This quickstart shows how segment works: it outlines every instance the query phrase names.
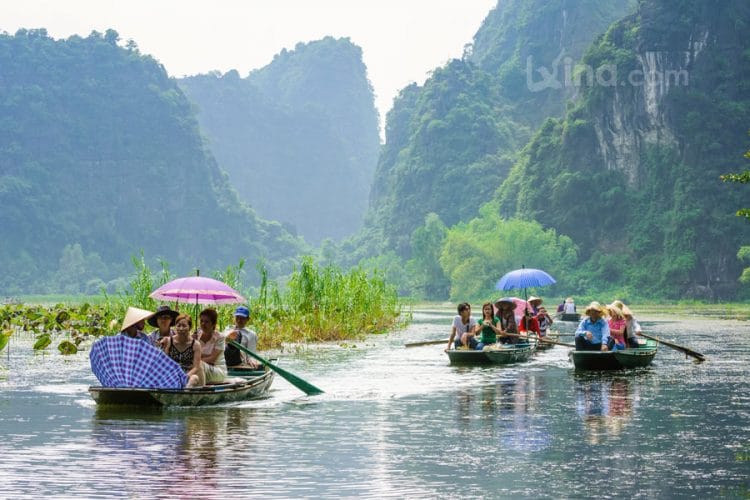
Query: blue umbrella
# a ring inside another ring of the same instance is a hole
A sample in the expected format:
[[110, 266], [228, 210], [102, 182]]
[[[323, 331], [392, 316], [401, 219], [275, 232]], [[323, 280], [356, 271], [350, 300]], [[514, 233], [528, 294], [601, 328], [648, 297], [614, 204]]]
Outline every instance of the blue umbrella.
[[500, 279], [496, 285], [496, 289], [501, 290], [507, 290], [524, 288], [524, 298], [527, 299], [526, 288], [533, 287], [540, 287], [550, 285], [556, 283], [554, 278], [544, 271], [532, 268], [527, 268], [524, 267], [507, 273]]
[[496, 289], [501, 290], [507, 290], [534, 287], [541, 287], [557, 283], [554, 278], [544, 271], [538, 269], [528, 268], [523, 268], [509, 272], [500, 279], [496, 285]]

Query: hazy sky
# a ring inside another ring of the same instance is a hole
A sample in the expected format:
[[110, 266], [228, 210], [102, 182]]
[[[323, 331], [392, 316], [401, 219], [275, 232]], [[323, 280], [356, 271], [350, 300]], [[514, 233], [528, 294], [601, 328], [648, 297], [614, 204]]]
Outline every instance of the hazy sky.
[[496, 0], [261, 0], [221, 0], [209, 1], [187, 0], [13, 0], [0, 3], [0, 29], [12, 34], [19, 28], [46, 28], [51, 36], [58, 38], [78, 34], [84, 36], [95, 30], [102, 32], [109, 28], [117, 30], [123, 40], [134, 38], [142, 52], [157, 58], [172, 76], [182, 76], [211, 71], [237, 69], [244, 77], [250, 70], [267, 65], [282, 48], [292, 49], [297, 42], [315, 40], [325, 36], [348, 37], [362, 48], [364, 60], [376, 94], [376, 104], [383, 119], [398, 91], [412, 81], [422, 84], [428, 72], [453, 57], [460, 57], [464, 45], [470, 41], [486, 15], [496, 5]]

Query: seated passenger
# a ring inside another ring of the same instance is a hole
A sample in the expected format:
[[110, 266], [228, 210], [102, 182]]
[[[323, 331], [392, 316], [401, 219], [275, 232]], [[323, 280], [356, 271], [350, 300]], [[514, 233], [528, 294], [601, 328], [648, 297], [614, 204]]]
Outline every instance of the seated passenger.
[[519, 327], [519, 332], [524, 333], [533, 332], [537, 337], [541, 337], [541, 333], [539, 323], [534, 313], [530, 310], [526, 310], [524, 313], [524, 317], [522, 317]]
[[175, 321], [175, 335], [162, 339], [161, 346], [164, 352], [172, 359], [179, 364], [188, 377], [188, 381], [186, 387], [190, 388], [205, 385], [204, 373], [201, 364], [201, 345], [200, 341], [191, 338], [190, 333], [192, 326], [192, 320], [190, 316], [186, 314], [180, 314]]
[[[257, 341], [258, 337], [256, 332], [246, 327], [249, 320], [249, 309], [244, 306], [238, 306], [234, 313], [234, 326], [229, 327], [225, 330], [224, 335], [226, 339], [236, 342], [247, 349], [253, 352], [257, 352]], [[256, 370], [260, 368], [260, 363], [243, 351], [227, 343], [224, 352], [225, 363], [228, 368], [243, 368]]]
[[474, 333], [477, 326], [476, 322], [471, 316], [471, 306], [467, 303], [460, 303], [457, 308], [458, 315], [454, 317], [452, 324], [450, 336], [447, 349], [453, 347], [457, 349], [463, 346], [465, 347], [476, 348], [477, 342]]
[[620, 308], [614, 304], [611, 304], [607, 306], [610, 318], [609, 320], [610, 338], [608, 345], [609, 350], [621, 350], [626, 348], [625, 339], [626, 322]]
[[551, 316], [547, 312], [544, 306], [540, 307], [537, 315], [537, 319], [539, 327], [540, 336], [542, 337], [546, 336], [549, 328], [553, 323]]
[[505, 297], [497, 300], [494, 304], [498, 311], [497, 314], [499, 321], [500, 328], [499, 339], [500, 343], [507, 344], [514, 344], [518, 343], [518, 329], [515, 317], [515, 302], [510, 298]]
[[120, 330], [120, 335], [124, 335], [135, 339], [149, 341], [149, 337], [143, 332], [147, 319], [153, 316], [153, 312], [133, 307], [128, 307], [127, 311]]
[[575, 314], [576, 312], [576, 307], [574, 301], [572, 297], [569, 297], [565, 300], [563, 312], [565, 314]]
[[642, 331], [641, 327], [634, 317], [632, 312], [627, 305], [626, 305], [621, 301], [617, 300], [612, 303], [617, 305], [621, 310], [626, 323], [626, 329], [625, 338], [627, 346], [632, 348], [636, 348], [640, 346], [638, 339], [638, 334]]
[[543, 303], [543, 299], [540, 298], [535, 296], [530, 296], [527, 301], [529, 305], [531, 308], [531, 310], [535, 316], [538, 314], [538, 310], [542, 303]]
[[500, 320], [495, 315], [492, 303], [487, 302], [482, 307], [482, 313], [483, 317], [479, 320], [478, 324], [481, 334], [480, 339], [476, 346], [476, 350], [483, 350], [484, 346], [496, 344], [497, 340], [497, 334], [501, 332], [497, 325]]
[[225, 342], [224, 338], [216, 329], [218, 318], [218, 312], [214, 309], [204, 309], [199, 316], [200, 327], [196, 332], [193, 337], [200, 341], [201, 345], [201, 365], [203, 370], [206, 383], [220, 383], [226, 381], [225, 356], [224, 358]]
[[148, 319], [148, 324], [158, 329], [148, 335], [150, 341], [155, 347], [159, 347], [161, 340], [174, 334], [172, 327], [174, 324], [175, 318], [180, 314], [176, 311], [174, 311], [167, 305], [161, 305], [157, 310], [152, 317]]
[[607, 351], [610, 334], [608, 324], [603, 317], [605, 310], [598, 302], [594, 301], [586, 308], [585, 313], [588, 316], [581, 321], [575, 333], [575, 344], [577, 350], [596, 350]]

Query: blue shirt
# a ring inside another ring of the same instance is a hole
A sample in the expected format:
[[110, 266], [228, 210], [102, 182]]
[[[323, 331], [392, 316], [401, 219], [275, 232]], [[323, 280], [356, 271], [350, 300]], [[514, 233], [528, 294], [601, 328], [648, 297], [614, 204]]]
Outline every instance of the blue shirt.
[[590, 318], [588, 317], [581, 321], [576, 331], [576, 336], [580, 336], [585, 337], [585, 332], [590, 331], [593, 335], [591, 342], [595, 344], [606, 343], [608, 342], [610, 335], [610, 331], [608, 322], [602, 318], [599, 318], [596, 322], [592, 322]]

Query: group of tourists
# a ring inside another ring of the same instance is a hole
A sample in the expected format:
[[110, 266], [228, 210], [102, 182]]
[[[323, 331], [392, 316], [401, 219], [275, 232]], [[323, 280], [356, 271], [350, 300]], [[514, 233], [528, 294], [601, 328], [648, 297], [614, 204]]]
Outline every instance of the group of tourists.
[[597, 351], [620, 350], [630, 347], [639, 347], [637, 336], [641, 329], [632, 312], [622, 301], [617, 300], [608, 305], [603, 305], [595, 301], [590, 303], [585, 310], [586, 317], [580, 322], [575, 335], [575, 345], [577, 350], [593, 350]]
[[[531, 333], [540, 338], [545, 337], [554, 320], [542, 305], [543, 301], [540, 297], [531, 296], [523, 307], [520, 316], [516, 317], [517, 301], [511, 298], [501, 298], [492, 303], [485, 303], [482, 307], [482, 317], [477, 321], [472, 316], [470, 303], [460, 303], [457, 309], [458, 315], [454, 316], [447, 348], [481, 350], [488, 346], [496, 344], [514, 344], [525, 341]], [[584, 311], [585, 316], [581, 321], [575, 333], [575, 345], [577, 350], [593, 350], [610, 351], [640, 346], [637, 337], [641, 329], [629, 307], [618, 299], [608, 305], [602, 305], [598, 302], [591, 302]], [[563, 303], [563, 311], [575, 311], [575, 306], [571, 297]]]
[[488, 302], [482, 305], [482, 317], [478, 322], [471, 316], [471, 305], [467, 303], [458, 304], [457, 313], [453, 321], [447, 348], [482, 350], [486, 347], [496, 344], [514, 344], [525, 341], [530, 333], [543, 338], [554, 321], [543, 306], [541, 298], [532, 296], [528, 300], [520, 319], [516, 318], [516, 311], [517, 305], [514, 299], [508, 297], [497, 299], [494, 303]]
[[[217, 331], [218, 314], [215, 309], [207, 308], [199, 313], [199, 328], [193, 331], [193, 321], [190, 315], [174, 311], [168, 306], [161, 306], [154, 312], [129, 306], [119, 334], [145, 341], [162, 351], [181, 366], [188, 378], [187, 387], [194, 387], [224, 382], [227, 376], [227, 368], [258, 368], [258, 364], [243, 351], [225, 341], [231, 339], [250, 351], [255, 351], [257, 347], [257, 333], [247, 328], [250, 314], [249, 309], [244, 306], [237, 307], [234, 313], [234, 324], [221, 332]], [[147, 323], [156, 329], [148, 335], [143, 331]]]

